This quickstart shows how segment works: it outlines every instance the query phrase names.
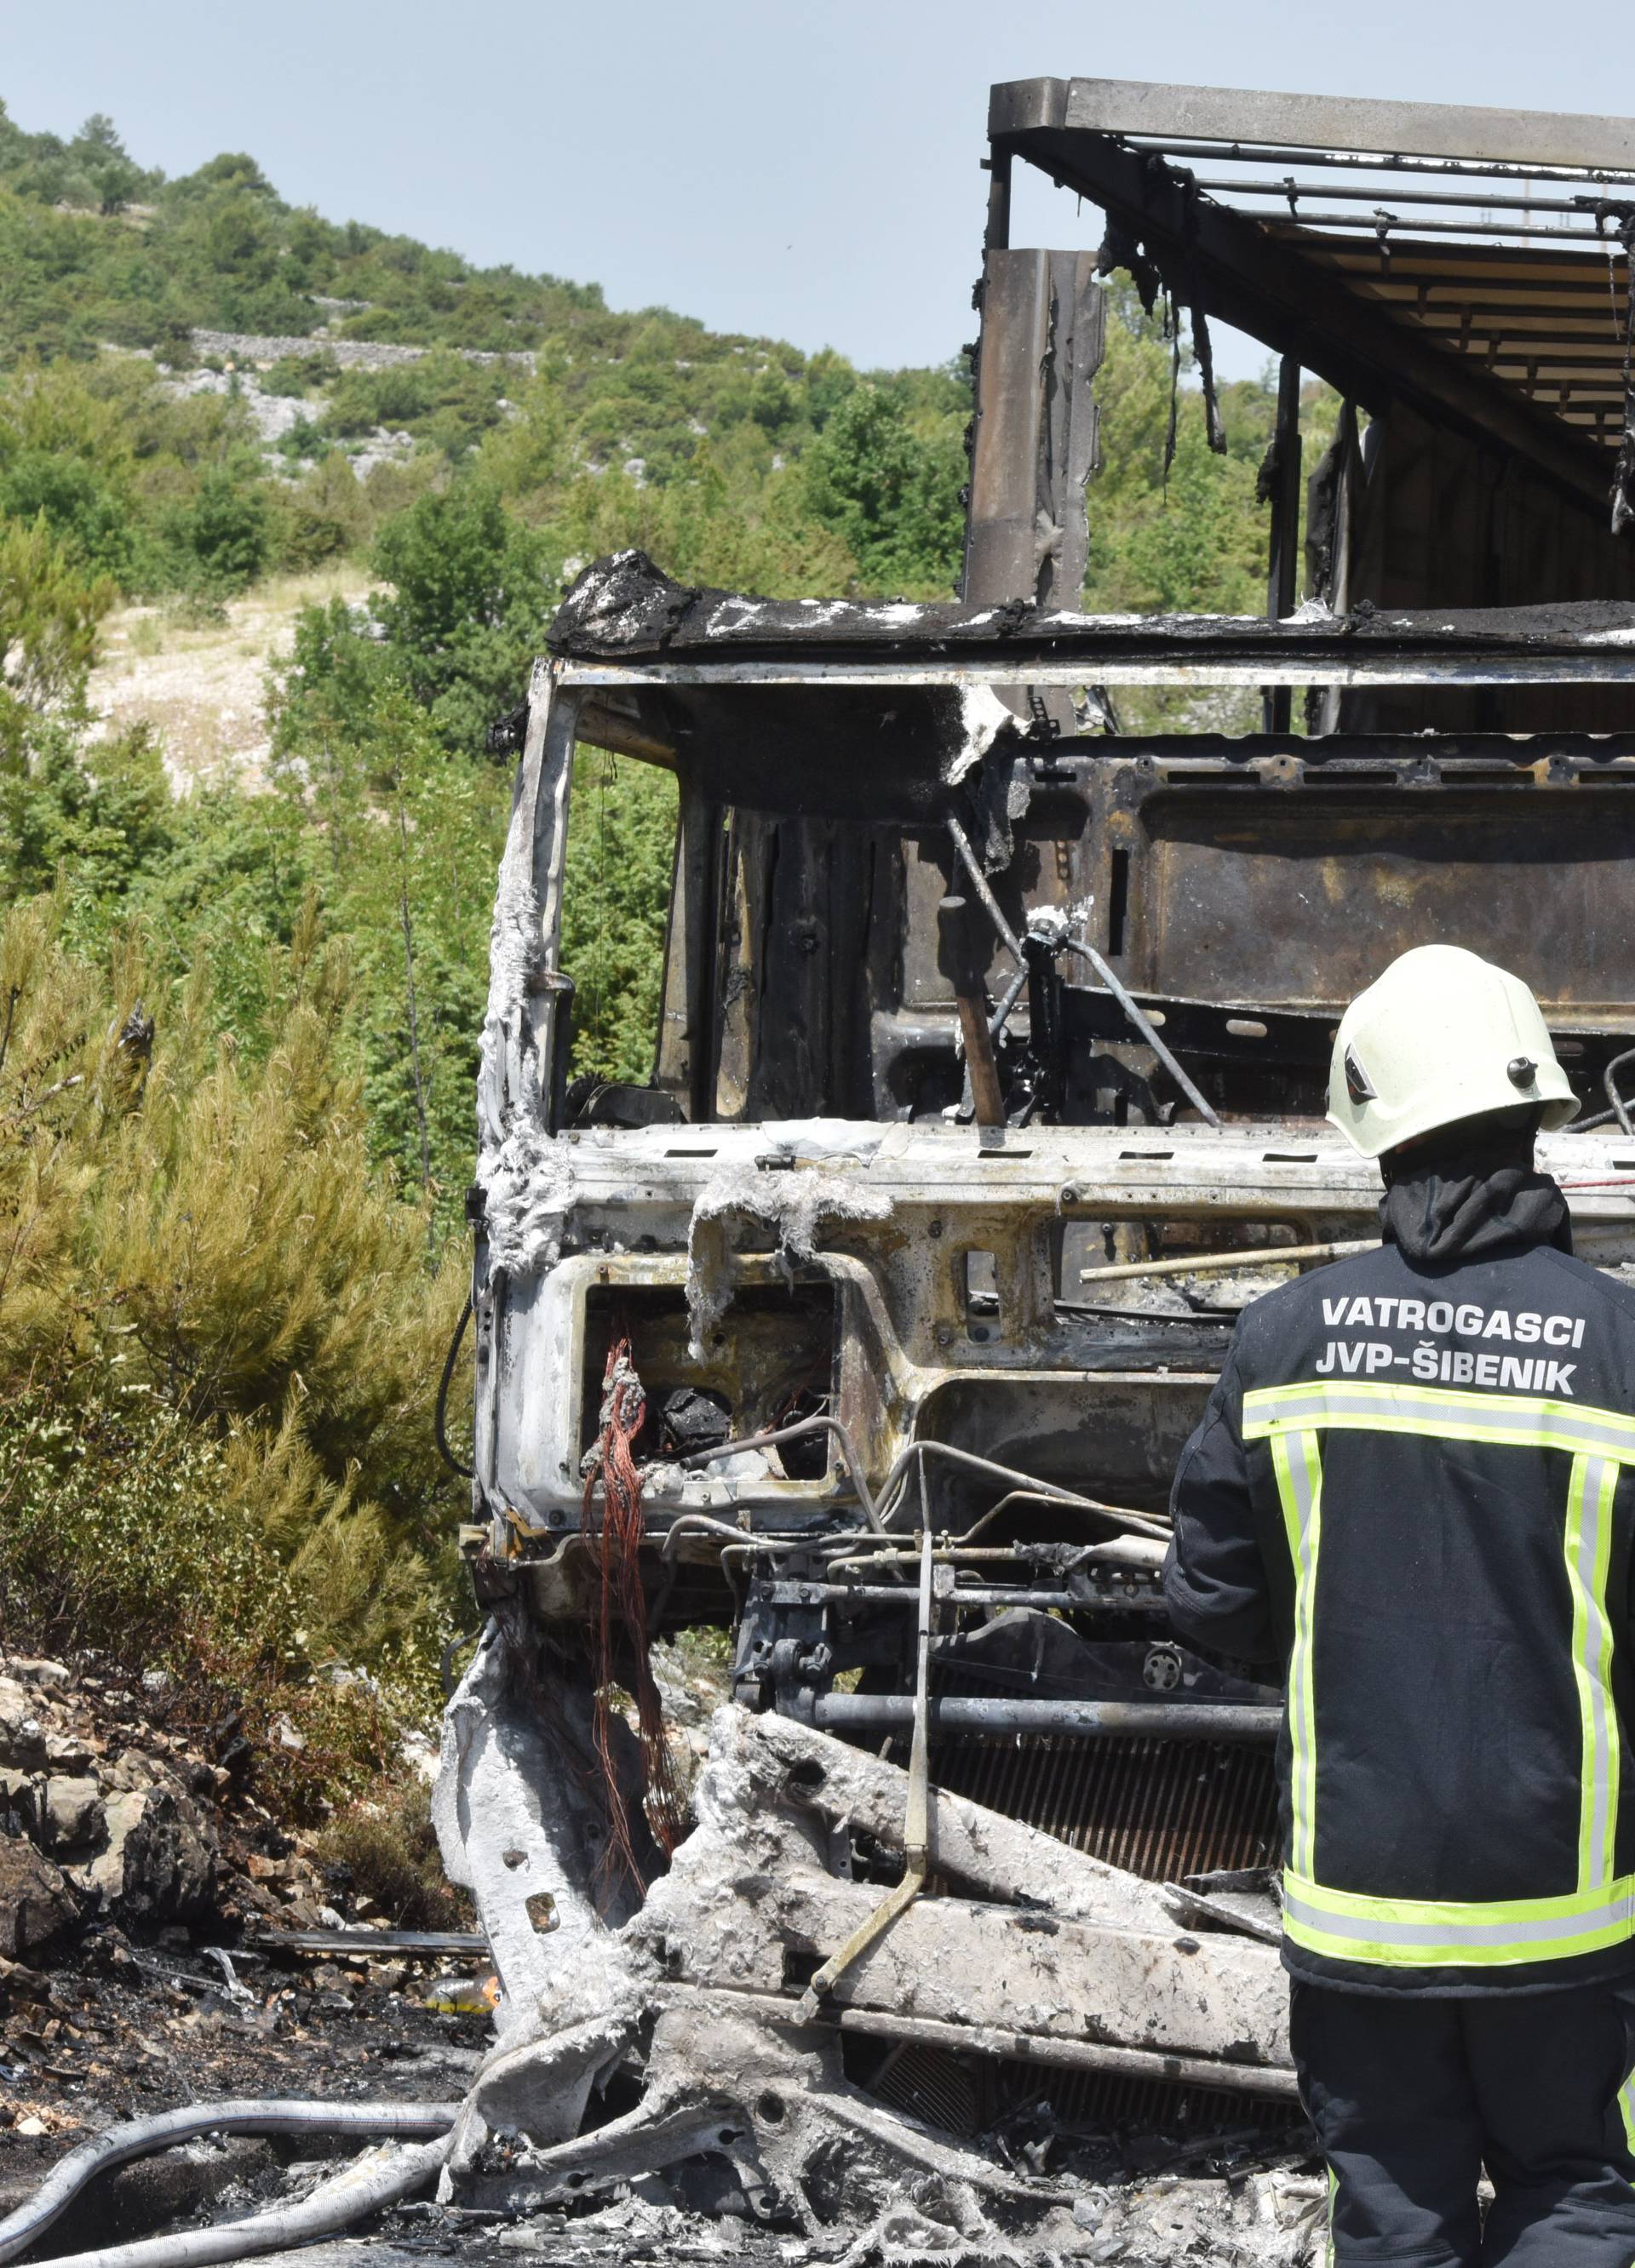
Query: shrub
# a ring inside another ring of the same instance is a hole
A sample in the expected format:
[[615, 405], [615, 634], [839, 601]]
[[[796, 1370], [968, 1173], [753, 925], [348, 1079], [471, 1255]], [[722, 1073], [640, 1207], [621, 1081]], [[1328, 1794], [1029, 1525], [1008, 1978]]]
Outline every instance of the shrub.
[[430, 1790], [416, 1774], [347, 1808], [328, 1825], [319, 1841], [320, 1859], [348, 1869], [353, 1892], [371, 1899], [385, 1918], [397, 1927], [424, 1930], [461, 1929], [472, 1926], [470, 1901], [446, 1878], [431, 1819]]
[[190, 504], [172, 521], [172, 537], [180, 558], [182, 580], [230, 592], [241, 589], [266, 566], [270, 549], [270, 516], [266, 495], [255, 482], [238, 476], [226, 467], [215, 466], [202, 474]]
[[280, 565], [295, 571], [306, 571], [362, 547], [373, 517], [346, 458], [332, 451], [276, 501], [275, 540]]
[[86, 679], [96, 652], [97, 625], [117, 595], [108, 578], [90, 577], [69, 554], [41, 516], [31, 524], [0, 521], [0, 784], [26, 767], [54, 714], [59, 721], [77, 721], [82, 713]]
[[427, 384], [423, 364], [412, 363], [374, 370], [358, 366], [342, 372], [333, 387], [324, 422], [328, 431], [342, 438], [366, 435], [380, 425], [399, 426], [424, 415], [431, 406], [432, 390]]
[[38, 448], [18, 448], [0, 464], [0, 518], [26, 521], [43, 519], [80, 566], [92, 574], [107, 573], [128, 589], [138, 582], [139, 534], [129, 504], [85, 460]]
[[868, 589], [918, 597], [946, 597], [956, 585], [962, 546], [963, 511], [959, 496], [967, 472], [958, 423], [916, 417], [896, 391], [877, 385], [857, 386], [839, 404], [803, 460], [808, 505], [814, 514], [843, 538], [856, 559], [860, 578]]
[[14, 1623], [151, 1659], [155, 1649], [203, 1644], [246, 1676], [291, 1644], [376, 1663], [412, 1686], [431, 1678], [445, 1618], [438, 1547], [454, 1499], [431, 1440], [430, 1416], [443, 1352], [464, 1292], [460, 1258], [429, 1271], [423, 1214], [372, 1166], [355, 1079], [341, 1062], [347, 970], [310, 923], [274, 970], [273, 1044], [259, 1064], [215, 1041], [205, 971], [165, 983], [129, 935], [100, 973], [63, 951], [61, 903], [33, 900], [0, 921], [0, 1501], [5, 1610]]
[[383, 526], [374, 546], [373, 564], [393, 587], [378, 600], [379, 618], [413, 696], [428, 710], [445, 744], [473, 755], [482, 749], [487, 725], [521, 699], [541, 642], [555, 580], [547, 581], [551, 549], [546, 539], [512, 519], [492, 487], [468, 477], [442, 494], [429, 494]]
[[576, 758], [568, 842], [562, 961], [575, 986], [572, 1019], [572, 1071], [643, 1085], [652, 1076], [666, 922], [674, 852], [677, 797], [674, 778], [664, 770], [599, 751], [582, 750]]
[[337, 366], [332, 356], [317, 350], [309, 355], [281, 357], [261, 374], [260, 382], [262, 392], [282, 397], [299, 399], [335, 383]]
[[290, 659], [269, 688], [275, 751], [286, 762], [298, 761], [309, 771], [328, 766], [334, 742], [365, 734], [376, 699], [395, 676], [394, 658], [372, 632], [372, 622], [341, 598], [303, 607], [297, 616]]

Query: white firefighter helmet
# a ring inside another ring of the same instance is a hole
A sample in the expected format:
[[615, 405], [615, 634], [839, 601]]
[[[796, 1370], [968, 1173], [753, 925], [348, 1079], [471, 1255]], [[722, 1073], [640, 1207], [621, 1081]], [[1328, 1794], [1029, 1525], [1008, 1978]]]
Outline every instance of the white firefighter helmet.
[[1558, 1128], [1575, 1115], [1578, 1102], [1555, 1055], [1543, 1015], [1530, 989], [1515, 976], [1463, 948], [1439, 944], [1413, 948], [1401, 955], [1348, 1006], [1337, 1029], [1330, 1068], [1328, 1117], [1360, 1154], [1372, 1159], [1432, 1130], [1477, 1116], [1529, 1103], [1541, 1107], [1543, 1127]]

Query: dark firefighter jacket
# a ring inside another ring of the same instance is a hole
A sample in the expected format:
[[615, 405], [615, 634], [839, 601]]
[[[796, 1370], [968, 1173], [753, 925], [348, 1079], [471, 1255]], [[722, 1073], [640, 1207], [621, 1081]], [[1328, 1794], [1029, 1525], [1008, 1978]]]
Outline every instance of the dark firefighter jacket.
[[1297, 1975], [1358, 1991], [1469, 1993], [1579, 1984], [1635, 1968], [1635, 1630], [1631, 1629], [1631, 1525], [1635, 1521], [1635, 1294], [1571, 1256], [1566, 1207], [1555, 1183], [1517, 1162], [1462, 1174], [1433, 1162], [1387, 1192], [1381, 1249], [1318, 1270], [1251, 1304], [1175, 1480], [1165, 1592], [1177, 1632], [1214, 1652], [1284, 1666], [1286, 1701], [1280, 1749], [1286, 1965]]

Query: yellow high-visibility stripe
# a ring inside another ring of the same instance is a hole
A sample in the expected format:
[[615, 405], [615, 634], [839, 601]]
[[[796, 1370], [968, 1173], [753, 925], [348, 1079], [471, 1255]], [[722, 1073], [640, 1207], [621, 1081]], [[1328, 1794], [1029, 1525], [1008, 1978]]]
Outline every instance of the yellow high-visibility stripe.
[[1635, 1417], [1556, 1398], [1451, 1389], [1359, 1380], [1310, 1380], [1274, 1388], [1250, 1389], [1243, 1397], [1243, 1438], [1265, 1439], [1283, 1430], [1318, 1428], [1389, 1432], [1512, 1446], [1558, 1448], [1635, 1464]]
[[1294, 1630], [1286, 1683], [1286, 1705], [1291, 1742], [1291, 1859], [1304, 1875], [1315, 1874], [1316, 1731], [1314, 1664], [1316, 1568], [1322, 1513], [1322, 1475], [1320, 1445], [1315, 1431], [1278, 1434], [1272, 1441], [1272, 1453], [1285, 1530], [1295, 1576]]
[[1564, 1961], [1627, 1945], [1633, 1933], [1628, 1914], [1551, 1940], [1546, 1947], [1523, 1940], [1472, 1946], [1462, 1941], [1418, 1944], [1405, 1947], [1376, 1933], [1344, 1929], [1329, 1923], [1313, 1924], [1285, 1912], [1283, 1929], [1291, 1942], [1329, 1959], [1378, 1968], [1492, 1969]]
[[1626, 2144], [1631, 2154], [1635, 2155], [1635, 2072], [1631, 2072], [1619, 2092], [1617, 2101], [1622, 2117]]
[[1572, 1605], [1572, 1660], [1583, 1739], [1578, 1885], [1581, 1892], [1604, 1888], [1612, 1881], [1620, 1769], [1619, 1736], [1610, 1680], [1614, 1634], [1605, 1600], [1618, 1465], [1607, 1460], [1580, 1455], [1573, 1459], [1569, 1483], [1565, 1537], [1565, 1564]]
[[1434, 1931], [1447, 1939], [1462, 1933], [1494, 1933], [1518, 1938], [1529, 1932], [1541, 1942], [1585, 1926], [1595, 1926], [1617, 1911], [1635, 1913], [1635, 1877], [1626, 1876], [1589, 1893], [1571, 1892], [1534, 1898], [1471, 1901], [1430, 1900], [1386, 1896], [1335, 1889], [1285, 1869], [1285, 1895], [1319, 1918], [1394, 1927], [1422, 1935]]
[[1381, 1898], [1335, 1890], [1299, 1876], [1290, 1868], [1284, 1874], [1284, 1926], [1292, 1941], [1333, 1958], [1393, 1967], [1503, 1966], [1565, 1958], [1628, 1942], [1635, 1916], [1635, 1882], [1627, 1877], [1589, 1893], [1530, 1900], [1451, 1902]]

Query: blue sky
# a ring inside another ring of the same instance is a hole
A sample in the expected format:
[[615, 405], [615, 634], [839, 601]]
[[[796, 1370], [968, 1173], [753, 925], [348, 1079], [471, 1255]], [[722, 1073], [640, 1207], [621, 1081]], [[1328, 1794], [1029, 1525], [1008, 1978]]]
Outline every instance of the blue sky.
[[[224, 148], [250, 149], [290, 200], [410, 233], [479, 260], [600, 282], [615, 307], [664, 304], [724, 329], [778, 335], [809, 350], [831, 344], [866, 367], [946, 359], [972, 332], [968, 292], [979, 260], [986, 86], [996, 78], [1080, 74], [1587, 111], [1621, 107], [1606, 38], [1616, 11], [1553, 17], [1533, 0], [1378, 0], [1367, 10], [1181, 0], [1119, 8], [1035, 0], [814, 0], [804, 6], [732, 0], [431, 4], [424, 0], [282, 0], [276, 8], [81, 0], [70, 9], [0, 0], [0, 95], [19, 125], [68, 132], [96, 109], [114, 115], [135, 156], [179, 173]], [[1094, 222], [1042, 182], [1018, 195], [1013, 242], [1094, 242]], [[1219, 357], [1229, 375], [1259, 368], [1260, 349], [1227, 339]]]

